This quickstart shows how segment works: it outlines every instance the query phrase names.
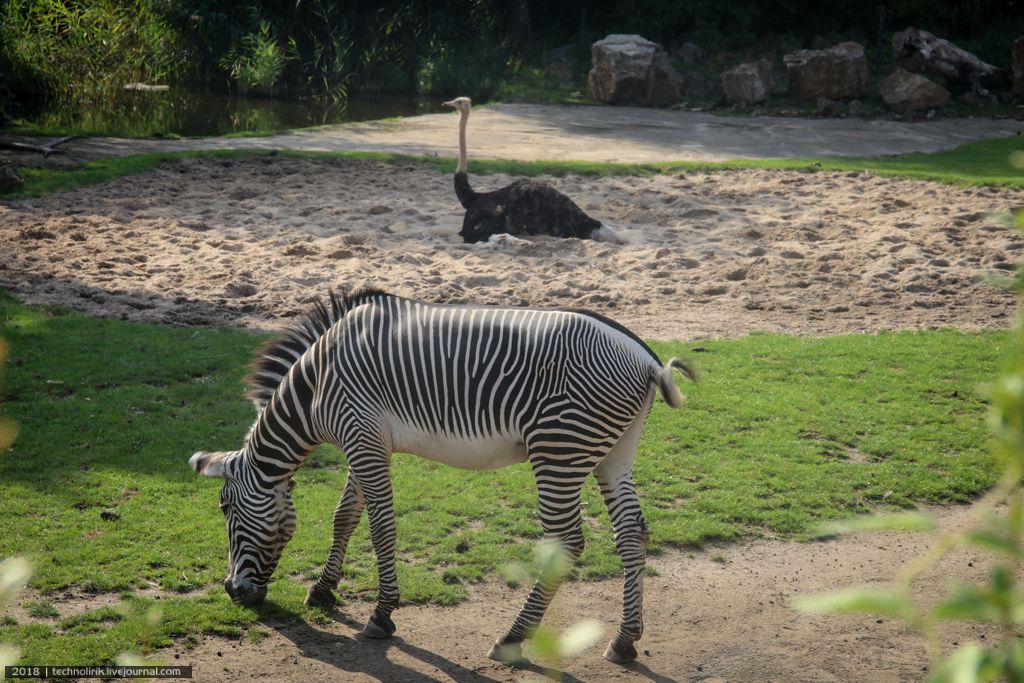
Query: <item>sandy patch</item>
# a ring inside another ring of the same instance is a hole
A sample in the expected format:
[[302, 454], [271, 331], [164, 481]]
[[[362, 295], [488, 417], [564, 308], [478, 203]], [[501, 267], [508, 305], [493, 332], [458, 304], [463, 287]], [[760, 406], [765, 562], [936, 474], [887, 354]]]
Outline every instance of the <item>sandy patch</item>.
[[[463, 219], [448, 176], [415, 164], [263, 157], [241, 161], [193, 159], [170, 163], [148, 173], [45, 198], [0, 204], [0, 284], [30, 302], [62, 304], [98, 316], [177, 324], [228, 324], [262, 328], [282, 326], [330, 287], [346, 290], [370, 283], [398, 294], [436, 301], [543, 306], [585, 306], [610, 315], [645, 337], [690, 339], [771, 331], [819, 335], [940, 326], [971, 329], [1006, 326], [1014, 312], [1014, 298], [979, 280], [986, 272], [1009, 273], [1019, 260], [1024, 240], [991, 215], [1024, 205], [1024, 191], [988, 188], [954, 188], [932, 183], [887, 179], [861, 173], [801, 173], [764, 170], [605, 178], [546, 178], [592, 215], [618, 227], [630, 243], [621, 246], [574, 240], [541, 239], [522, 246], [464, 245], [456, 235]], [[474, 176], [477, 189], [497, 188], [511, 181], [509, 176]]]

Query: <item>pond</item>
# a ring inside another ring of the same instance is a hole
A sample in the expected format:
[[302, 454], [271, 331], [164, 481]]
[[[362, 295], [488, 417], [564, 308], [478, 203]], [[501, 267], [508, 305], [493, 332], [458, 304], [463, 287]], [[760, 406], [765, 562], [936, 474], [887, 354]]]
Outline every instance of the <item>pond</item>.
[[103, 103], [71, 105], [43, 101], [19, 103], [19, 109], [11, 114], [21, 127], [46, 134], [68, 131], [83, 134], [139, 137], [162, 136], [215, 136], [236, 133], [267, 132], [352, 121], [370, 120], [442, 111], [442, 99], [405, 96], [353, 97], [342, 103], [334, 104], [315, 101], [252, 97], [177, 90], [164, 91], [126, 91]]

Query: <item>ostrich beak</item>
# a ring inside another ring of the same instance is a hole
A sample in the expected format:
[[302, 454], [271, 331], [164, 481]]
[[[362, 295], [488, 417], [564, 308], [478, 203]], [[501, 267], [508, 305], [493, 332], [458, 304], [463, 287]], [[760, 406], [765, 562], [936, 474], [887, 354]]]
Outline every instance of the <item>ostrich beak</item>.
[[456, 106], [454, 100], [452, 101], [447, 101], [442, 103], [442, 106], [444, 106], [452, 108], [456, 108]]

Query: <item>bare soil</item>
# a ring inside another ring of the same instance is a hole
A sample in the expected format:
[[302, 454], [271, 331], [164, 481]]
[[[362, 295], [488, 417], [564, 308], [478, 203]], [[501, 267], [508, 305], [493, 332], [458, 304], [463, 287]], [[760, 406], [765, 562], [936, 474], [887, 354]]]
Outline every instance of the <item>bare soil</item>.
[[[629, 242], [624, 245], [542, 239], [520, 245], [462, 245], [457, 236], [462, 217], [448, 176], [416, 164], [264, 157], [243, 161], [187, 159], [138, 176], [48, 197], [0, 204], [0, 285], [31, 303], [61, 304], [97, 316], [182, 325], [240, 325], [261, 329], [281, 327], [330, 287], [346, 290], [366, 284], [429, 300], [548, 306], [586, 306], [608, 314], [647, 338], [692, 340], [768, 331], [820, 335], [941, 326], [974, 329], [1006, 327], [1014, 316], [1014, 298], [982, 280], [986, 273], [1009, 274], [1019, 261], [1024, 241], [994, 215], [1024, 205], [1024, 191], [958, 187], [856, 174], [750, 171], [611, 178], [548, 178], [594, 216], [614, 225]], [[652, 558], [656, 575], [647, 579], [646, 626], [639, 663], [623, 668], [601, 660], [600, 653], [615, 627], [620, 603], [620, 582], [573, 583], [560, 593], [548, 623], [559, 628], [592, 617], [606, 629], [601, 642], [568, 660], [512, 670], [484, 657], [494, 637], [507, 626], [526, 593], [492, 581], [474, 588], [459, 607], [407, 606], [397, 612], [398, 636], [383, 643], [356, 636], [372, 605], [355, 601], [335, 613], [331, 624], [268, 623], [259, 642], [208, 637], [191, 650], [182, 645], [166, 652], [174, 662], [195, 665], [196, 680], [515, 681], [546, 676], [544, 666], [554, 666], [567, 680], [742, 681], [914, 681], [925, 677], [927, 660], [922, 642], [902, 623], [859, 617], [806, 617], [791, 608], [792, 597], [852, 585], [886, 583], [928, 543], [923, 535], [884, 534], [806, 543], [759, 540]], [[921, 598], [933, 601], [950, 578], [973, 580], [985, 575], [982, 559], [966, 552], [952, 556], [918, 585]], [[948, 528], [961, 523], [971, 508], [956, 507], [934, 511]], [[997, 636], [967, 625], [950, 633], [950, 643]], [[510, 177], [473, 177], [478, 190], [499, 187]], [[60, 611], [79, 609], [71, 596], [56, 603]]]

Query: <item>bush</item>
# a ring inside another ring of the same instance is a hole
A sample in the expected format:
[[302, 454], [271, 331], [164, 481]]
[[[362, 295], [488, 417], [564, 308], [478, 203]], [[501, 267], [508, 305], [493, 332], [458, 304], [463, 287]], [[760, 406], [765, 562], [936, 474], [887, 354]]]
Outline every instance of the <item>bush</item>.
[[4, 67], [6, 84], [18, 93], [52, 94], [78, 101], [90, 101], [122, 89], [125, 84], [133, 82], [163, 82], [174, 77], [185, 59], [171, 24], [146, 0], [98, 0], [80, 3], [57, 0], [31, 0], [27, 2], [4, 3], [0, 12], [0, 66]]

